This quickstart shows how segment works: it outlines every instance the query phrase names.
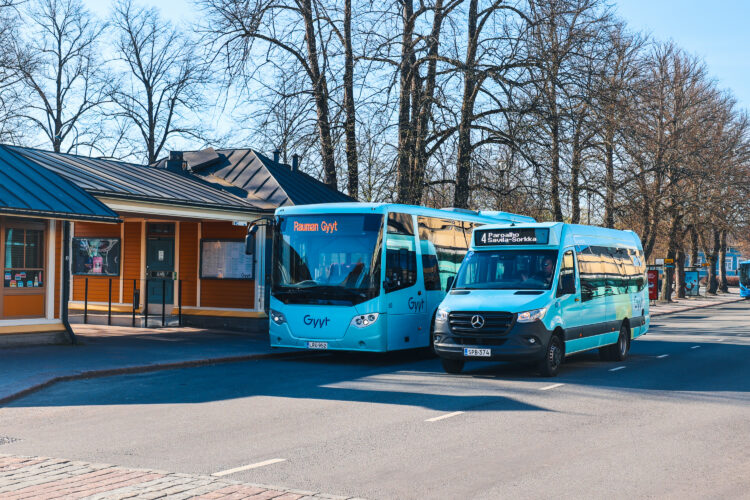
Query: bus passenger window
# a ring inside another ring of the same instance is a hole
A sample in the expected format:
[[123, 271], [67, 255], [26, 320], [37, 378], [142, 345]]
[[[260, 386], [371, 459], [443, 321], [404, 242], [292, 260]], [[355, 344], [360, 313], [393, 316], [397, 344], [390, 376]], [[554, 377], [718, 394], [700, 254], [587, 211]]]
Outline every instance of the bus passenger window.
[[425, 289], [427, 291], [441, 290], [441, 286], [440, 275], [438, 269], [438, 261], [436, 255], [422, 254], [422, 262], [424, 279]]
[[413, 236], [408, 236], [388, 234], [386, 241], [386, 261], [385, 290], [387, 293], [413, 286], [417, 281], [417, 271], [416, 250]]

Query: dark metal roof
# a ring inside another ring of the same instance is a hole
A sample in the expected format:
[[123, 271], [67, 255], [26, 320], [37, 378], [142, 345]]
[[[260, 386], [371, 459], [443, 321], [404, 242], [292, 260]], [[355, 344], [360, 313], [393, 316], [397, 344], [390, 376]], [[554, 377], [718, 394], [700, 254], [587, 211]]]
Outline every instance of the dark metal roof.
[[185, 173], [108, 159], [100, 159], [68, 154], [57, 153], [29, 148], [7, 147], [49, 170], [63, 177], [89, 193], [98, 196], [121, 199], [161, 203], [191, 207], [236, 210], [251, 212], [264, 211], [264, 207], [259, 206], [244, 197], [239, 197], [220, 187]]
[[[283, 206], [322, 203], [351, 202], [356, 200], [330, 187], [309, 175], [300, 171], [293, 171], [289, 165], [275, 162], [262, 154], [251, 149], [220, 149], [215, 151], [219, 158], [213, 157], [214, 149], [209, 151], [183, 152], [183, 158], [186, 162], [191, 173], [215, 184], [224, 186], [229, 185], [239, 189], [231, 191], [269, 209]], [[165, 160], [161, 160], [155, 165], [163, 167], [167, 164]]]
[[0, 145], [0, 213], [19, 215], [57, 218], [71, 220], [94, 220], [108, 222], [119, 222], [118, 215], [105, 205], [82, 189], [62, 177], [19, 154], [10, 147]]

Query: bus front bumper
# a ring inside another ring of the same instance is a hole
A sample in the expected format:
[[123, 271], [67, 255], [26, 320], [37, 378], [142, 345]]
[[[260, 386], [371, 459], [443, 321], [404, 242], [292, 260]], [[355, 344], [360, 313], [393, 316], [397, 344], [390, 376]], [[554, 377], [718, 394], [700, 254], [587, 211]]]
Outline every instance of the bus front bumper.
[[[552, 332], [546, 329], [542, 321], [536, 321], [532, 323], [515, 323], [511, 330], [504, 335], [498, 336], [491, 336], [455, 334], [451, 332], [447, 322], [441, 323], [436, 323], [434, 333], [434, 349], [437, 355], [443, 358], [470, 361], [504, 361], [537, 360], [542, 359]], [[467, 350], [474, 353], [479, 355], [467, 355]]]

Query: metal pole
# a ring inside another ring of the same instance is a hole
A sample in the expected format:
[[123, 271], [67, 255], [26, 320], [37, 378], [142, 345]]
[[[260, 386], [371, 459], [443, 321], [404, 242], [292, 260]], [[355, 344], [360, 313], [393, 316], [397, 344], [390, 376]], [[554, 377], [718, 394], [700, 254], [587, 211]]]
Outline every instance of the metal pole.
[[182, 327], [182, 280], [179, 280], [178, 283], [178, 326]]
[[108, 300], [108, 318], [107, 322], [108, 326], [111, 326], [111, 322], [112, 302], [112, 280], [110, 277], [109, 281]]
[[165, 316], [166, 294], [166, 279], [163, 279], [162, 282], [162, 327], [166, 326], [165, 321]]
[[70, 221], [63, 221], [63, 235], [62, 239], [63, 255], [63, 267], [60, 311], [61, 320], [70, 339], [73, 345], [77, 345], [77, 340], [69, 322], [69, 310], [70, 288], [71, 281], [70, 270]]
[[85, 282], [84, 303], [84, 324], [88, 323], [87, 322], [88, 302], [88, 278], [85, 278]]
[[145, 282], [145, 293], [144, 314], [144, 328], [148, 328], [148, 307], [149, 303], [148, 284], [148, 280], [146, 277]]
[[134, 278], [133, 283], [132, 305], [132, 327], [135, 327], [135, 318], [137, 305], [136, 302], [136, 295], [137, 291], [136, 286], [137, 286], [136, 281]]

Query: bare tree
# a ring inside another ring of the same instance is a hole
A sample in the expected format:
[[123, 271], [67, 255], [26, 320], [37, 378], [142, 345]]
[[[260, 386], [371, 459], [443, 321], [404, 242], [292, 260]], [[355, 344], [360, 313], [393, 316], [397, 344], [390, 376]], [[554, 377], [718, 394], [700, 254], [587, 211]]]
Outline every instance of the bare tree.
[[115, 108], [113, 115], [133, 127], [135, 132], [131, 139], [132, 153], [143, 155], [148, 163], [156, 162], [170, 139], [178, 136], [202, 139], [199, 111], [204, 108], [206, 75], [200, 60], [197, 56], [193, 42], [177, 28], [161, 19], [157, 10], [136, 7], [131, 0], [123, 0], [115, 5], [112, 22], [117, 38], [116, 45], [117, 57], [122, 67], [119, 80], [110, 89], [110, 96]]
[[30, 97], [22, 117], [35, 129], [45, 135], [55, 153], [63, 150], [63, 142], [67, 143], [65, 152], [82, 145], [96, 146], [94, 138], [100, 128], [97, 123], [86, 123], [106, 101], [106, 76], [101, 68], [101, 62], [98, 58], [98, 44], [104, 28], [85, 8], [81, 0], [34, 0], [25, 16], [30, 28], [27, 40], [16, 44], [14, 68]]

